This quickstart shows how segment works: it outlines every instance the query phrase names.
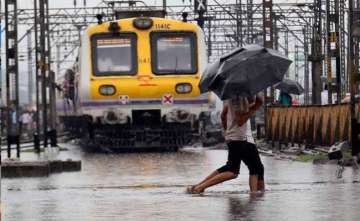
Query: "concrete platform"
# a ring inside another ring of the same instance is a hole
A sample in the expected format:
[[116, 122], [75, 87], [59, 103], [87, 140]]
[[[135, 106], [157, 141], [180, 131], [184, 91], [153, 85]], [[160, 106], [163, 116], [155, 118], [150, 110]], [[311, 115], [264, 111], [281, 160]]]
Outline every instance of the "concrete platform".
[[81, 161], [65, 160], [66, 161], [60, 160], [53, 160], [51, 161], [8, 161], [2, 162], [1, 167], [1, 177], [4, 178], [27, 177], [39, 177], [48, 176], [52, 173], [70, 172], [77, 171], [81, 171]]

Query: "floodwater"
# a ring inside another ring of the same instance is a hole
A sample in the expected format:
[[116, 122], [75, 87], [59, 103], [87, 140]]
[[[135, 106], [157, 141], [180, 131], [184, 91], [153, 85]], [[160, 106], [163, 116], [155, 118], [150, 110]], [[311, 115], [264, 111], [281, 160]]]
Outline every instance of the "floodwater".
[[[246, 167], [242, 164], [240, 176], [236, 179], [208, 189], [203, 195], [189, 195], [184, 193], [186, 186], [196, 182], [225, 162], [227, 154], [226, 150], [212, 150], [200, 148], [185, 148], [176, 153], [154, 153], [109, 155], [84, 153], [78, 146], [66, 144], [71, 150], [58, 153], [53, 151], [49, 154], [53, 157], [65, 159], [69, 158], [82, 160], [82, 171], [78, 172], [54, 174], [45, 178], [2, 179], [1, 193], [4, 215], [4, 220], [19, 221], [50, 221], [137, 220], [179, 220], [183, 221], [200, 220], [306, 220], [360, 220], [360, 171], [350, 168], [346, 168], [341, 179], [336, 176], [337, 165], [314, 165], [310, 163], [305, 163], [279, 160], [269, 157], [262, 156], [266, 174], [266, 193], [250, 195], [248, 189], [248, 172]], [[29, 154], [23, 154], [23, 158], [34, 158]]]

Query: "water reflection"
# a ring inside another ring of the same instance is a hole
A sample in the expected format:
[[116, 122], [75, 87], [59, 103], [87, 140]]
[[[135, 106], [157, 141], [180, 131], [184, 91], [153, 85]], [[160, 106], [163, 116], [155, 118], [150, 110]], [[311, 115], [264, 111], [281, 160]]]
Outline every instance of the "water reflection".
[[[112, 220], [247, 220], [295, 220], [300, 217], [306, 220], [356, 220], [359, 215], [360, 195], [360, 183], [354, 181], [359, 181], [359, 172], [347, 167], [341, 180], [337, 179], [335, 172], [337, 167], [330, 165], [316, 165], [296, 162], [275, 160], [275, 158], [261, 157], [265, 166], [267, 190], [265, 194], [250, 195], [248, 189], [248, 172], [245, 166], [241, 167], [240, 175], [238, 179], [211, 188], [202, 196], [184, 194], [185, 187], [199, 180], [225, 162], [227, 154], [225, 150], [185, 149], [177, 153], [120, 154], [115, 155], [83, 153], [77, 146], [69, 146], [70, 151], [57, 153], [56, 158], [67, 159], [82, 159], [82, 172], [56, 174], [45, 178], [2, 179], [2, 200], [5, 204], [5, 220]], [[30, 159], [35, 156], [23, 154]]]
[[263, 193], [258, 193], [256, 194], [249, 194], [249, 196], [232, 196], [228, 197], [229, 210], [228, 215], [228, 220], [231, 221], [245, 221], [249, 220], [249, 211], [252, 210], [253, 204], [253, 202], [257, 200], [262, 197], [263, 197]]

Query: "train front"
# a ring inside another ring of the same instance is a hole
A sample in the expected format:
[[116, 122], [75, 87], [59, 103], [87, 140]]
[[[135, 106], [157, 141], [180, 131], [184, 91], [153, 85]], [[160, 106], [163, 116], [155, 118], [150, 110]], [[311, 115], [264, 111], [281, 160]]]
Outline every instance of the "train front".
[[212, 102], [208, 94], [200, 94], [198, 87], [200, 74], [206, 66], [207, 58], [203, 33], [197, 25], [179, 21], [161, 18], [151, 18], [139, 17], [109, 22], [89, 27], [83, 37], [80, 55], [80, 78], [78, 87], [79, 95], [77, 115], [81, 117], [82, 132], [87, 131], [86, 137], [97, 147], [116, 149], [156, 148], [174, 150], [190, 143], [193, 137], [199, 130], [199, 119], [203, 113], [208, 112]]

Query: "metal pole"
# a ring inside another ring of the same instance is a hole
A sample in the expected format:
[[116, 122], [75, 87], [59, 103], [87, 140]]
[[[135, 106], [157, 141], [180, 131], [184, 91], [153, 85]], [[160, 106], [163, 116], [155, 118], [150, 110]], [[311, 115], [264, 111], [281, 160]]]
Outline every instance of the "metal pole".
[[[355, 156], [359, 154], [360, 150], [360, 142], [358, 136], [360, 132], [359, 123], [357, 122], [355, 100], [355, 95], [358, 91], [358, 78], [359, 72], [358, 68], [359, 68], [358, 64], [359, 54], [359, 41], [358, 36], [353, 36], [354, 24], [354, 8], [353, 1], [349, 0], [349, 34], [350, 38], [349, 42], [349, 46], [350, 54], [349, 52], [350, 68], [350, 73], [349, 71], [350, 79], [350, 103], [351, 125], [351, 135], [352, 151], [352, 155]], [[357, 18], [359, 13], [358, 8], [356, 8]]]
[[166, 14], [167, 3], [167, 0], [163, 0], [163, 9], [165, 13], [166, 16], [167, 12]]
[[210, 58], [212, 55], [212, 49], [211, 34], [211, 19], [209, 18], [207, 19], [208, 25], [208, 62], [210, 62]]
[[253, 22], [254, 24], [253, 17], [253, 0], [247, 0], [247, 44], [252, 44], [253, 42], [254, 27]]
[[38, 10], [37, 5], [38, 7], [38, 0], [34, 0], [34, 26], [35, 46], [35, 81], [36, 99], [36, 110], [35, 114], [36, 120], [36, 133], [34, 133], [34, 146], [35, 152], [40, 153], [40, 146], [41, 128], [40, 115], [41, 111], [40, 100], [40, 82], [39, 71], [40, 67], [39, 54], [40, 54], [39, 45], [38, 30], [39, 32], [38, 25], [39, 25]]
[[356, 120], [355, 115], [355, 76], [354, 52], [354, 40], [352, 36], [353, 24], [353, 0], [349, 0], [349, 53], [350, 51], [349, 56], [350, 67], [349, 71], [350, 81], [350, 107], [351, 121]]
[[45, 1], [47, 0], [40, 0], [39, 8], [40, 20], [40, 46], [39, 44], [41, 56], [40, 59], [41, 79], [41, 83], [42, 105], [42, 111], [43, 129], [44, 147], [47, 147], [47, 143], [48, 139], [47, 135], [48, 129], [47, 108], [47, 68], [48, 62], [47, 64], [46, 53], [46, 41], [45, 34], [46, 30], [45, 21], [46, 20], [45, 15]]
[[[2, 16], [0, 16], [0, 145], [1, 147], [1, 142], [3, 133], [4, 125], [3, 112], [3, 108], [2, 110], [3, 105], [2, 90], [2, 66], [1, 51], [2, 53], [1, 41], [2, 29], [1, 24]], [[0, 14], [2, 10], [2, 1], [0, 1]], [[0, 165], [1, 163], [1, 151], [0, 153]], [[1, 198], [0, 201], [1, 203]]]
[[345, 36], [345, 0], [340, 0], [339, 3], [339, 25], [340, 33], [339, 37], [340, 45], [339, 44], [340, 52], [340, 63], [341, 83], [341, 90], [342, 92], [341, 97], [344, 97], [348, 89], [347, 73], [346, 70], [347, 69], [346, 64], [346, 50], [345, 41], [346, 43]]
[[54, 72], [51, 69], [51, 44], [50, 40], [49, 15], [49, 5], [48, 0], [44, 0], [45, 12], [45, 18], [46, 16], [45, 24], [45, 32], [44, 32], [46, 40], [47, 47], [45, 52], [46, 52], [47, 61], [46, 64], [48, 76], [47, 81], [47, 87], [49, 90], [49, 97], [50, 125], [50, 132], [51, 146], [53, 147], [57, 146], [57, 140], [56, 142], [57, 137], [56, 122], [57, 115], [56, 114], [56, 100], [55, 81], [56, 77]]
[[[60, 72], [60, 68], [61, 60], [60, 55], [61, 57], [61, 46], [62, 45], [58, 44], [56, 46], [56, 61], [57, 59], [56, 66], [56, 73], [59, 74]], [[56, 81], [56, 78], [55, 79]]]
[[[339, 104], [341, 100], [341, 90], [342, 84], [341, 86], [342, 81], [341, 72], [341, 55], [339, 46], [341, 45], [340, 38], [340, 27], [339, 0], [327, 0], [326, 3], [326, 9], [327, 7], [326, 14], [326, 41], [327, 45], [326, 49], [327, 59], [327, 69], [328, 77], [327, 75], [328, 83], [328, 97], [329, 103], [332, 103], [332, 93], [336, 91], [337, 97], [337, 103]], [[335, 74], [335, 82], [333, 82], [333, 77], [332, 68], [334, 63], [336, 67], [334, 68]], [[336, 83], [333, 91], [333, 83]]]
[[[289, 43], [288, 45], [289, 35], [288, 31], [287, 29], [284, 33], [284, 46], [285, 44], [284, 52], [286, 57], [290, 56], [289, 55]], [[289, 69], [286, 73], [286, 78], [289, 78]]]
[[[11, 145], [16, 143], [17, 151], [17, 157], [20, 158], [20, 146], [19, 137], [20, 133], [19, 120], [19, 88], [18, 63], [17, 30], [17, 0], [5, 0], [5, 20], [6, 42], [6, 87], [7, 113], [7, 139], [8, 158], [12, 157], [11, 156]], [[12, 111], [15, 116], [14, 120], [12, 116]]]
[[308, 105], [309, 103], [309, 65], [308, 58], [309, 54], [308, 35], [308, 28], [306, 25], [303, 30], [304, 40], [304, 88], [305, 92], [304, 97], [305, 104]]
[[331, 24], [332, 24], [330, 16], [331, 16], [331, 6], [332, 0], [328, 0], [327, 2], [326, 0], [326, 39], [325, 37], [326, 43], [326, 49], [325, 51], [326, 55], [325, 64], [326, 62], [325, 68], [326, 66], [327, 81], [328, 101], [329, 105], [333, 103], [332, 98], [332, 72], [332, 65], [331, 46]]
[[237, 0], [236, 7], [236, 31], [237, 35], [236, 38], [237, 42], [237, 46], [243, 46], [243, 38], [242, 27], [243, 25], [241, 17], [242, 13], [242, 5], [241, 0]]
[[32, 107], [33, 103], [33, 80], [32, 63], [32, 46], [31, 41], [32, 43], [31, 36], [31, 30], [30, 28], [27, 32], [27, 36], [28, 56], [28, 92], [28, 102], [30, 107]]
[[323, 58], [322, 53], [322, 41], [321, 30], [322, 32], [321, 25], [321, 6], [322, 1], [320, 0], [314, 0], [314, 19], [313, 34], [311, 51], [311, 56], [309, 56], [309, 59], [312, 63], [312, 103], [315, 104], [321, 104], [321, 98], [322, 84], [321, 80], [322, 70], [322, 62]]
[[299, 47], [296, 43], [295, 45], [295, 59], [294, 57], [295, 63], [295, 77], [294, 75], [295, 81], [299, 82], [298, 81], [299, 71]]
[[[269, 48], [273, 48], [273, 20], [272, 16], [273, 16], [272, 10], [273, 6], [272, 0], [263, 0], [263, 43], [264, 47]], [[265, 133], [267, 133], [267, 105], [269, 101], [270, 100], [270, 103], [274, 102], [273, 101], [273, 93], [270, 97], [270, 99], [267, 96], [267, 89], [265, 89], [264, 92], [264, 115]]]
[[339, 104], [341, 103], [342, 95], [342, 85], [341, 66], [341, 57], [340, 48], [341, 42], [340, 32], [342, 32], [342, 30], [340, 28], [339, 9], [340, 5], [339, 0], [335, 0], [335, 3], [334, 14], [333, 14], [336, 18], [334, 22], [335, 22], [335, 31], [336, 35], [335, 44], [335, 50], [333, 51], [335, 55], [336, 71], [336, 84], [337, 100], [337, 104]]

